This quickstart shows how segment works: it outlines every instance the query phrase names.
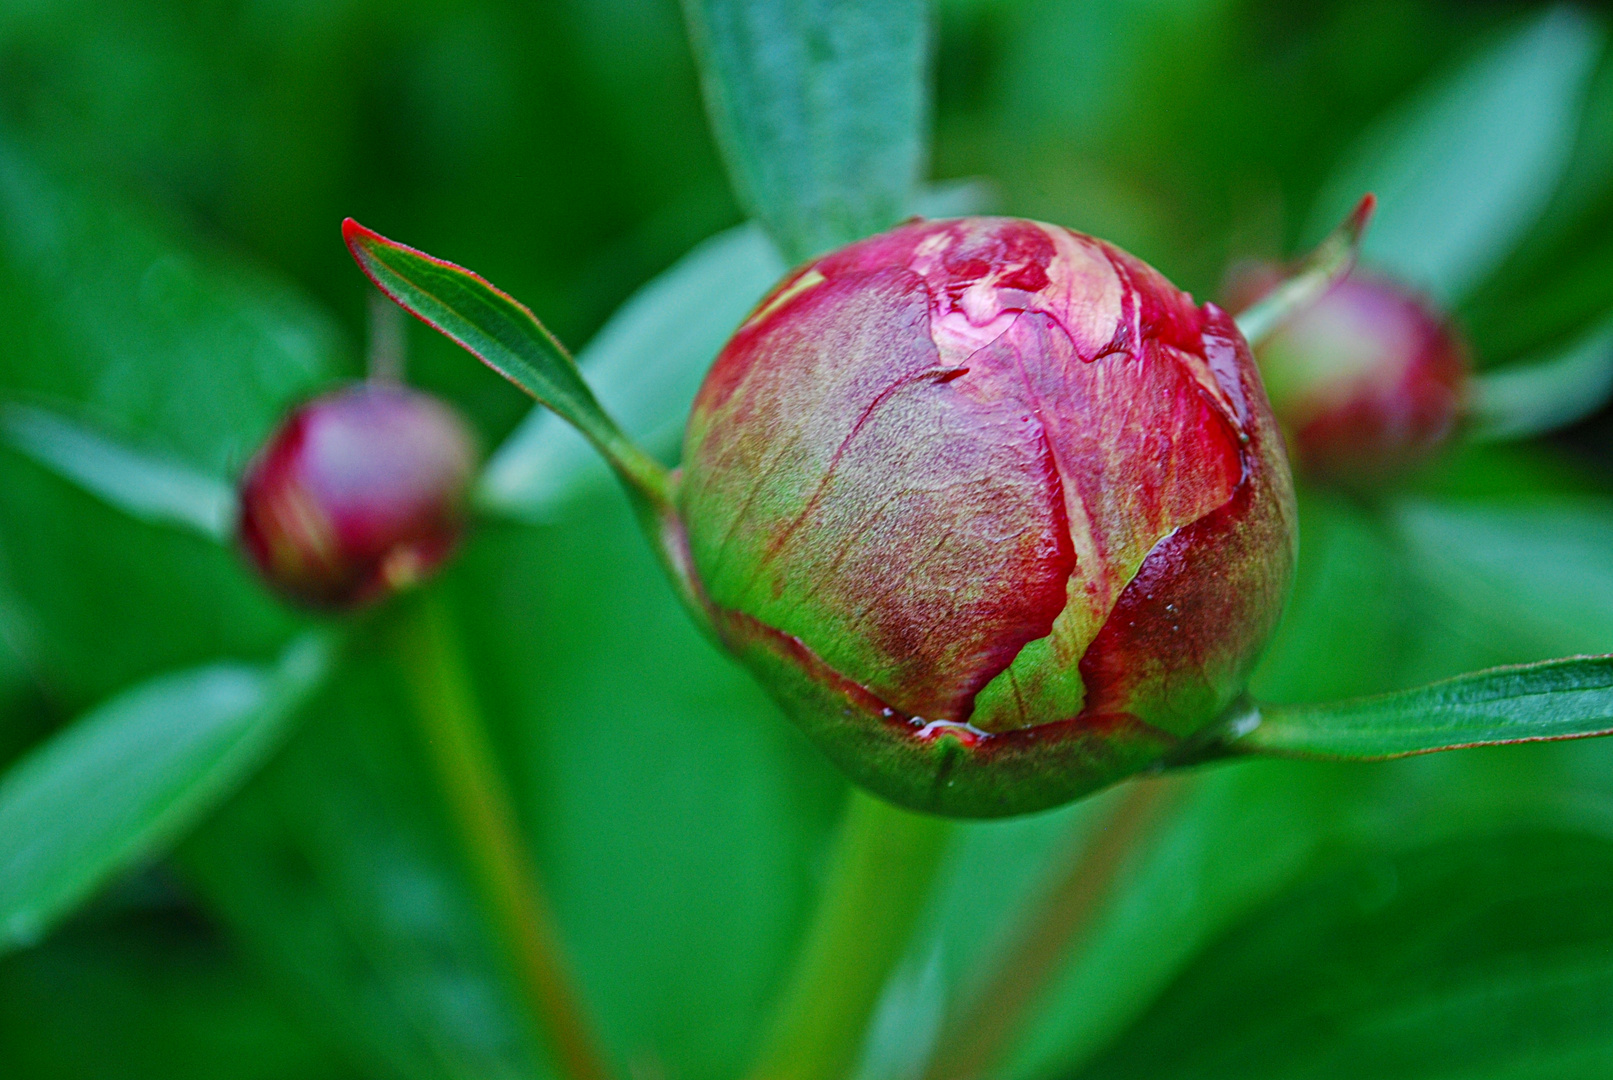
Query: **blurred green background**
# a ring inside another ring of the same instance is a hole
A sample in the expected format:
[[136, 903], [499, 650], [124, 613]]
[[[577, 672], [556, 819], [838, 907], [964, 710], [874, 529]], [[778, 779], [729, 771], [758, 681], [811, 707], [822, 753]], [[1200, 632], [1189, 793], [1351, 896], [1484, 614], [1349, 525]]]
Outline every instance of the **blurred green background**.
[[[564, 342], [582, 346], [626, 297], [701, 240], [742, 220], [706, 124], [681, 15], [675, 1], [0, 0], [0, 390], [73, 410], [134, 444], [233, 476], [288, 404], [360, 369], [369, 289], [338, 238], [344, 215], [479, 272], [528, 304]], [[1587, 744], [1487, 751], [1382, 766], [1238, 765], [1181, 780], [1165, 824], [1126, 861], [1113, 905], [1058, 966], [1052, 989], [1017, 1031], [1001, 1075], [1182, 1076], [1597, 1076], [1613, 1064], [1613, 751]], [[586, 487], [550, 523], [485, 525], [444, 580], [477, 657], [475, 673], [589, 1003], [613, 1058], [633, 1080], [736, 1077], [753, 1050], [807, 913], [845, 786], [751, 683], [689, 628], [611, 488]], [[0, 1075], [13, 1078], [543, 1076], [506, 998], [382, 651], [363, 649], [272, 764], [176, 853], [122, 880], [47, 942], [0, 958]], [[1507, 3], [941, 0], [935, 13], [933, 179], [986, 178], [1000, 207], [1113, 239], [1206, 300], [1238, 258], [1291, 256], [1313, 240], [1312, 205], [1366, 131], [1400, 103], [1546, 9]], [[1546, 442], [1455, 451], [1410, 490], [1370, 505], [1319, 490], [1304, 494], [1304, 561], [1293, 607], [1256, 688], [1287, 700], [1371, 692], [1496, 663], [1613, 649], [1613, 424], [1604, 413]], [[218, 657], [271, 658], [301, 621], [265, 595], [227, 552], [120, 515], [8, 450], [0, 451], [0, 763], [133, 679]], [[861, 1066], [865, 1079], [919, 1076], [936, 1029], [974, 993], [1082, 846], [1110, 795], [1047, 816], [963, 829], [924, 933], [884, 999]], [[1599, 44], [1561, 182], [1524, 239], [1456, 308], [1482, 366], [1553, 349], [1613, 311], [1613, 59], [1599, 45], [1604, 15], [1582, 7], [1577, 24]], [[410, 323], [410, 379], [455, 401], [494, 447], [526, 413], [527, 399], [441, 338]], [[1260, 1030], [1232, 1003], [1271, 985]], [[1432, 1045], [1408, 1019], [1433, 1009], [1447, 1041]], [[1382, 1054], [1364, 1073], [1341, 1031]], [[1350, 933], [1376, 946], [1309, 954]], [[1414, 954], [1421, 983], [1390, 970]]]

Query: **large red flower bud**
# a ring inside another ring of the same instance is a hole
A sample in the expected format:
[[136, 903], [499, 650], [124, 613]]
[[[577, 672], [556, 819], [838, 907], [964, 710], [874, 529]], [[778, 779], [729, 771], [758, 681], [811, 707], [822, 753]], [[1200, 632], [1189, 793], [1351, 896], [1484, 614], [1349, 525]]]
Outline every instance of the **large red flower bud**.
[[309, 402], [290, 415], [251, 464], [241, 482], [239, 538], [250, 559], [275, 589], [312, 606], [330, 609], [356, 606], [416, 582], [449, 555], [462, 530], [466, 495], [478, 459], [474, 441], [464, 422], [441, 401], [401, 387], [368, 383], [339, 391]]
[[791, 274], [742, 325], [709, 372], [689, 421], [678, 499], [694, 574], [719, 634], [756, 671], [807, 733], [864, 785], [910, 807], [975, 817], [1051, 807], [1157, 762], [1232, 707], [1280, 612], [1292, 571], [1295, 510], [1286, 462], [1248, 347], [1230, 318], [1214, 306], [1199, 307], [1149, 266], [1106, 243], [1062, 228], [1011, 218], [912, 223], [825, 256]]
[[[1274, 411], [1287, 430], [1298, 466], [1308, 475], [1356, 486], [1379, 484], [1424, 461], [1454, 433], [1466, 399], [1470, 372], [1467, 349], [1457, 331], [1420, 296], [1391, 280], [1358, 271], [1333, 286], [1319, 301], [1278, 328], [1256, 351]], [[1246, 272], [1238, 289], [1252, 298], [1269, 271]]]

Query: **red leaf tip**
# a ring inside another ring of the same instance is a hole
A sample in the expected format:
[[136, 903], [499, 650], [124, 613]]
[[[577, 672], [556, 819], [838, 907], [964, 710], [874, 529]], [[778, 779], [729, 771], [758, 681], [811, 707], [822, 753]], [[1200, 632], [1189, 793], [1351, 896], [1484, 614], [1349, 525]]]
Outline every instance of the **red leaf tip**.
[[1363, 195], [1347, 220], [1350, 233], [1353, 238], [1358, 238], [1364, 232], [1374, 213], [1377, 205], [1377, 198], [1375, 193], [1369, 192]]
[[354, 217], [345, 217], [342, 223], [342, 233], [344, 241], [350, 249], [360, 242], [367, 240], [371, 241], [384, 239], [377, 233], [360, 223]]

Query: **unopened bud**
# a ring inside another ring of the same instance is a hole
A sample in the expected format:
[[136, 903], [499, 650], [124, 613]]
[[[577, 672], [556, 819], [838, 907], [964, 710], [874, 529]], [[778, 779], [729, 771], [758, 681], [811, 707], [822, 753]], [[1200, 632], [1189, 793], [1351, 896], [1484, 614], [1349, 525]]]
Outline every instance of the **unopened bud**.
[[1282, 608], [1294, 561], [1294, 506], [1288, 467], [1251, 355], [1231, 318], [1213, 305], [1199, 306], [1150, 267], [1105, 242], [1059, 227], [1012, 218], [915, 222], [824, 256], [792, 273], [742, 325], [709, 372], [689, 421], [678, 501], [698, 588], [721, 638], [758, 674], [799, 724], [851, 775], [884, 796], [914, 808], [976, 817], [1023, 812], [1055, 805], [1159, 762], [1234, 706]]
[[[1355, 486], [1380, 485], [1424, 461], [1453, 435], [1464, 406], [1470, 374], [1467, 349], [1459, 334], [1425, 299], [1390, 279], [1358, 271], [1333, 286], [1316, 304], [1279, 327], [1256, 351], [1274, 411], [1288, 433], [1298, 468], [1309, 476]], [[1246, 271], [1234, 289], [1252, 299], [1272, 270]]]
[[464, 526], [466, 493], [477, 462], [475, 443], [466, 425], [449, 407], [427, 395], [393, 385], [365, 383], [318, 398], [293, 411], [250, 465], [241, 483], [239, 537], [245, 551], [267, 581], [280, 592], [316, 608], [343, 609], [364, 604], [416, 582], [440, 564], [452, 550]]

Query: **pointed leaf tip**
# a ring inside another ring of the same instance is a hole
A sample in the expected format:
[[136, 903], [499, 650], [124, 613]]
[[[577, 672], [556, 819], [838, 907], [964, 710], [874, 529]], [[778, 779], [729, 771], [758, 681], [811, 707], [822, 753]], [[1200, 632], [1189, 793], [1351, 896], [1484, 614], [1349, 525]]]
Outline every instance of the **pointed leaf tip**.
[[1374, 192], [1367, 192], [1360, 199], [1354, 209], [1344, 222], [1343, 228], [1353, 248], [1357, 248], [1377, 208], [1377, 198]]
[[[527, 307], [476, 273], [462, 266], [389, 238], [348, 217], [342, 223], [344, 241], [361, 269], [377, 288], [423, 322], [454, 340], [531, 394], [533, 390], [523, 382], [494, 365], [458, 337], [450, 327], [437, 321], [426, 311], [416, 306], [408, 286], [411, 282], [402, 269], [403, 261], [414, 261], [469, 281], [480, 291], [491, 294], [504, 304], [514, 308], [542, 338], [545, 349], [558, 353], [570, 360], [570, 354]], [[382, 253], [392, 257], [390, 263]]]
[[343, 221], [343, 237], [356, 262], [377, 288], [416, 317], [449, 338], [578, 429], [622, 477], [632, 491], [659, 509], [667, 506], [666, 469], [631, 442], [602, 409], [567, 351], [525, 305], [470, 270], [386, 238], [349, 218]]
[[1251, 348], [1256, 348], [1283, 324], [1315, 303], [1337, 282], [1347, 276], [1354, 267], [1365, 231], [1377, 207], [1377, 197], [1370, 192], [1363, 195], [1349, 214], [1298, 266], [1289, 277], [1264, 297], [1238, 315], [1235, 319]]

